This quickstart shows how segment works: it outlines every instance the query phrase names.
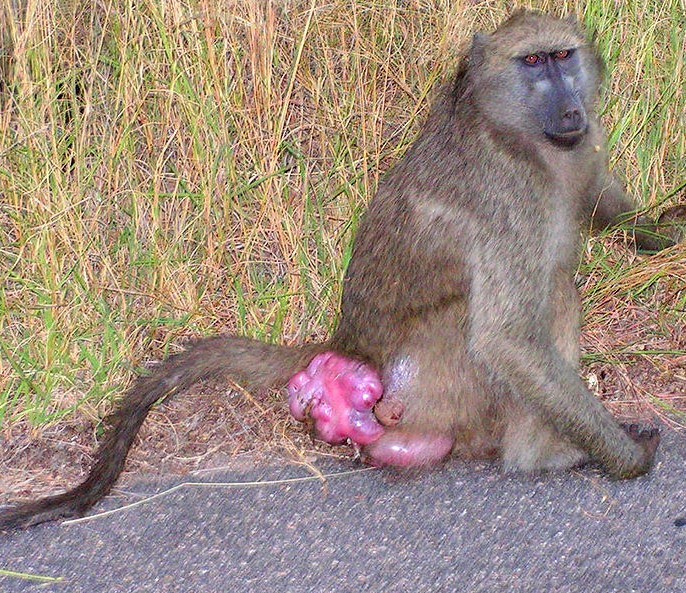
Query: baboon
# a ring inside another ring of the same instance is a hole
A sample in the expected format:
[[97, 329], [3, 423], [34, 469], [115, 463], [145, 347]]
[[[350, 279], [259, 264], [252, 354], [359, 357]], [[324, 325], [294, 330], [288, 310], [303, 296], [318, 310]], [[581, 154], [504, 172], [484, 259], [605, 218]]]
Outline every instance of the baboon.
[[[210, 377], [227, 377], [250, 389], [290, 385], [292, 411], [298, 419], [311, 418], [316, 432], [331, 443], [348, 437], [360, 444], [364, 458], [378, 465], [409, 467], [437, 463], [451, 453], [465, 457], [501, 459], [505, 470], [533, 471], [569, 468], [592, 459], [614, 478], [632, 478], [650, 470], [659, 440], [658, 431], [621, 426], [589, 391], [579, 376], [580, 301], [574, 282], [583, 230], [606, 227], [631, 215], [634, 207], [608, 169], [604, 133], [595, 112], [602, 62], [574, 20], [520, 10], [490, 34], [477, 34], [452, 79], [439, 90], [433, 109], [412, 147], [382, 182], [358, 230], [352, 258], [345, 277], [340, 324], [328, 343], [291, 347], [270, 345], [237, 336], [204, 339], [163, 363], [152, 375], [137, 379], [113, 414], [87, 480], [69, 492], [11, 508], [0, 515], [0, 527], [7, 529], [82, 514], [113, 487], [141, 424], [155, 403]], [[672, 244], [644, 219], [635, 217], [641, 228], [634, 235], [639, 247], [655, 250]]]

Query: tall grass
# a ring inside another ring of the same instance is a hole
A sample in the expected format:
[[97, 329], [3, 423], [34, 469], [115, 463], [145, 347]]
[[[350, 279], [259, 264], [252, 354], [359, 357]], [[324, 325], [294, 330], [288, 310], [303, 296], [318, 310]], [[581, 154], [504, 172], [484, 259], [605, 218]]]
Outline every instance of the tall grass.
[[[428, 108], [432, 88], [449, 72], [475, 29], [492, 29], [509, 12], [507, 1], [455, 2], [444, 0], [237, 0], [218, 2], [206, 0], [0, 0], [0, 85], [0, 422], [43, 424], [75, 412], [94, 416], [123, 388], [137, 366], [171, 352], [187, 337], [233, 331], [272, 341], [295, 341], [326, 336], [335, 324], [342, 277], [357, 222], [383, 174], [406, 150]], [[638, 3], [591, 0], [584, 2], [530, 2], [523, 5], [564, 13], [575, 12], [597, 36], [613, 77], [603, 104], [616, 166], [645, 205], [675, 203], [686, 179], [685, 16], [684, 0]], [[681, 291], [678, 303], [685, 310], [683, 248], [667, 268], [650, 269], [670, 290]], [[608, 266], [608, 283], [589, 296], [589, 312], [606, 291], [629, 291], [631, 268]], [[584, 271], [593, 275], [609, 261], [599, 246]]]

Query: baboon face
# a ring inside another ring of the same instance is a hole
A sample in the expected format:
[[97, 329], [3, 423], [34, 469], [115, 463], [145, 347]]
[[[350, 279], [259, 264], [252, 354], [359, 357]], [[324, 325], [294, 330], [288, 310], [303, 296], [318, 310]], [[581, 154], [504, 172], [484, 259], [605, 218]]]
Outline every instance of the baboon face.
[[[479, 34], [475, 37], [470, 55], [471, 71], [478, 103], [495, 128], [516, 136], [546, 140], [559, 147], [568, 148], [576, 146], [584, 137], [588, 128], [588, 114], [592, 112], [600, 77], [600, 63], [573, 20], [561, 21], [545, 15], [528, 15], [526, 23], [522, 24], [522, 15], [516, 14], [492, 35]], [[521, 34], [524, 27], [527, 35]]]
[[515, 66], [521, 81], [519, 92], [524, 95], [524, 101], [532, 118], [550, 141], [561, 146], [573, 147], [584, 137], [588, 127], [588, 119], [581, 91], [586, 85], [579, 79], [583, 76], [580, 65], [579, 52], [575, 49], [562, 48], [551, 52], [543, 52], [533, 53], [516, 59]]

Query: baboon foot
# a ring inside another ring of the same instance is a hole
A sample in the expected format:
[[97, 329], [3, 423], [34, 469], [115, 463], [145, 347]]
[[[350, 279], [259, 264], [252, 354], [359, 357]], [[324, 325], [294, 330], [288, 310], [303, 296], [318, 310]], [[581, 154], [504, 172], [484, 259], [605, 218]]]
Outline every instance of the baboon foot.
[[377, 420], [373, 412], [373, 408], [383, 394], [383, 386], [377, 372], [368, 365], [333, 352], [327, 352], [316, 355], [305, 370], [294, 375], [288, 385], [290, 413], [299, 421], [311, 421], [316, 436], [327, 443], [340, 444], [349, 439], [360, 445], [367, 445], [374, 442], [382, 436], [384, 428]]
[[505, 433], [502, 444], [502, 454], [503, 468], [505, 472], [527, 472], [561, 470], [567, 469], [581, 465], [588, 460], [588, 455], [584, 451], [562, 436], [544, 420], [536, 415], [524, 414], [519, 416], [514, 415]]

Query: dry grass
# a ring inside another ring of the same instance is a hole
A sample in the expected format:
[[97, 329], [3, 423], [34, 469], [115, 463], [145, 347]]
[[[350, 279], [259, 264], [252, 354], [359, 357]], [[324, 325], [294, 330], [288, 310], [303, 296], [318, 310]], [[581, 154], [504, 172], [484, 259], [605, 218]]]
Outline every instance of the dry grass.
[[[187, 337], [233, 331], [267, 340], [291, 342], [326, 336], [335, 324], [341, 281], [357, 221], [383, 174], [406, 150], [425, 114], [433, 87], [449, 72], [475, 29], [492, 29], [507, 13], [511, 3], [434, 0], [300, 0], [166, 1], [0, 0], [0, 40], [12, 59], [0, 58], [0, 277], [0, 415], [6, 460], [47, 433], [90, 446], [95, 431], [82, 432], [96, 423], [139, 366], [170, 353]], [[682, 200], [686, 172], [686, 44], [685, 1], [669, 0], [646, 7], [607, 0], [580, 2], [527, 2], [522, 5], [578, 14], [595, 33], [613, 74], [603, 113], [612, 132], [613, 162], [642, 204], [659, 208]], [[580, 271], [586, 297], [585, 345], [592, 374], [604, 373], [602, 384], [651, 409], [684, 411], [686, 271], [684, 246], [650, 259], [640, 258], [606, 238], [594, 243]], [[281, 434], [293, 435], [280, 407], [233, 397], [233, 413], [209, 412], [205, 432], [214, 420], [228, 452], [262, 443], [276, 418]], [[152, 426], [164, 426], [166, 412], [176, 421], [199, 410], [178, 407], [158, 415]]]

